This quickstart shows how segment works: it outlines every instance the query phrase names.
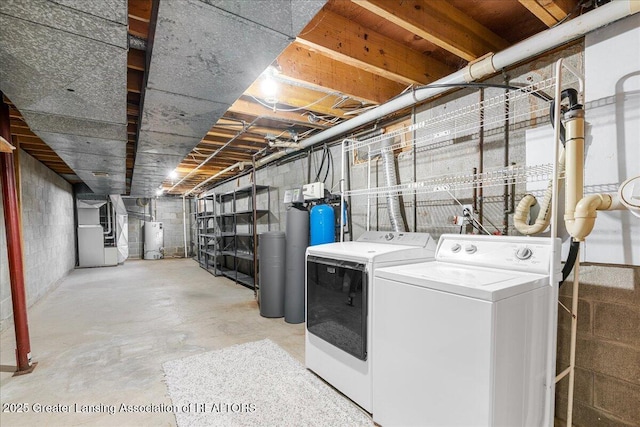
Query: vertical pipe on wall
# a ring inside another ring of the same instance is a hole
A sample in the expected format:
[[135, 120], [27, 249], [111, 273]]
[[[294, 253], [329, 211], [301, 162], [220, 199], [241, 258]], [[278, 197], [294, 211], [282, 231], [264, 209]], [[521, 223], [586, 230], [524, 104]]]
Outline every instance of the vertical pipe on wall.
[[[505, 89], [505, 109], [504, 132], [504, 160], [503, 165], [505, 168], [509, 166], [509, 103], [508, 96], [509, 90]], [[503, 195], [503, 228], [502, 235], [509, 235], [509, 187], [508, 180], [505, 180]], [[507, 75], [503, 74], [504, 79], [503, 84], [508, 87], [509, 84], [509, 79]]]
[[[14, 325], [16, 340], [16, 356], [17, 368], [16, 375], [29, 373], [36, 367], [31, 361], [31, 353], [27, 314], [27, 309], [24, 279], [22, 241], [15, 177], [14, 158], [12, 153], [0, 153], [0, 171], [2, 187], [3, 206], [7, 239], [7, 250], [13, 310]], [[0, 135], [8, 141], [11, 141], [9, 109], [5, 103], [0, 91]]]
[[[480, 111], [480, 123], [479, 148], [479, 161], [478, 174], [482, 174], [484, 171], [484, 107]], [[478, 187], [477, 212], [480, 225], [483, 224], [483, 191], [482, 182], [483, 181], [479, 180]], [[479, 92], [481, 106], [484, 101], [484, 88], [481, 88]], [[476, 200], [474, 197], [474, 203]]]
[[[417, 153], [415, 141], [416, 140], [416, 129], [413, 129], [412, 134], [412, 141], [414, 141], [412, 145], [413, 163], [413, 182], [417, 182]], [[417, 232], [417, 225], [418, 221], [417, 210], [417, 192], [413, 192], [413, 232]], [[414, 105], [412, 108], [412, 124], [416, 124], [416, 108]]]
[[184, 250], [184, 257], [186, 258], [188, 257], [187, 244], [187, 235], [186, 214], [186, 196], [183, 195], [182, 199], [183, 203], [182, 205], [183, 211], [183, 230]]
[[574, 269], [574, 273], [572, 295], [571, 324], [570, 359], [569, 363], [571, 368], [569, 372], [567, 418], [567, 426], [572, 426], [573, 410], [573, 399], [574, 393], [575, 371], [576, 346], [577, 334], [577, 323], [578, 319], [576, 314], [578, 310], [579, 278], [579, 249], [576, 257], [577, 261]]

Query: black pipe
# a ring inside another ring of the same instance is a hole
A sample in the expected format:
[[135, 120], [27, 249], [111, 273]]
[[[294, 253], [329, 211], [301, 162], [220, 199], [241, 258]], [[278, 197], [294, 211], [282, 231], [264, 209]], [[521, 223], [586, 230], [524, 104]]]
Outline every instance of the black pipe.
[[570, 250], [566, 261], [562, 271], [562, 279], [559, 283], [559, 286], [562, 286], [566, 279], [569, 275], [573, 268], [574, 267], [580, 245], [580, 241], [572, 241], [570, 246]]
[[[584, 107], [578, 103], [578, 93], [576, 89], [572, 88], [568, 88], [561, 92], [561, 101], [567, 98], [569, 99], [569, 104], [568, 111], [579, 109], [581, 109]], [[550, 120], [553, 127], [555, 118], [555, 100], [551, 100], [549, 109]], [[560, 121], [560, 139], [564, 147], [565, 144], [565, 129], [564, 124]]]

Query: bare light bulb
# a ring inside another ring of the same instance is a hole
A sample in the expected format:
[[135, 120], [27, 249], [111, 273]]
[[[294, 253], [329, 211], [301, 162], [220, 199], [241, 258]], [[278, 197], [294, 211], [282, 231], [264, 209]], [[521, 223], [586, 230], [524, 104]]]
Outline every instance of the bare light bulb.
[[262, 74], [262, 80], [260, 84], [261, 91], [264, 98], [267, 103], [277, 104], [277, 98], [278, 86], [276, 80], [274, 79], [274, 75], [277, 74], [277, 70], [273, 66], [269, 66]]

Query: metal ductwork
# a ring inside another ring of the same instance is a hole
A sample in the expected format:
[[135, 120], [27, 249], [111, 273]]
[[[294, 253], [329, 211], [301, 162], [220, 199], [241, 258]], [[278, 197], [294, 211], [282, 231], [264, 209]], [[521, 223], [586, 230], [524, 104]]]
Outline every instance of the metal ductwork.
[[[381, 155], [384, 179], [386, 187], [395, 187], [398, 183], [397, 178], [396, 161], [393, 149], [393, 138], [387, 138], [382, 141]], [[403, 232], [406, 230], [401, 212], [399, 193], [388, 192], [386, 197], [391, 226], [393, 231], [399, 232]]]
[[243, 0], [215, 1], [181, 0], [183, 1], [159, 1], [153, 40], [150, 63], [144, 94], [139, 136], [130, 195], [139, 196], [152, 196], [167, 176], [191, 151], [225, 112], [294, 39], [324, 4], [326, 0], [292, 1]]
[[41, 0], [3, 0], [0, 4], [0, 88], [20, 111], [32, 131], [57, 153], [96, 194], [125, 193], [126, 146], [127, 136], [126, 100], [127, 80], [127, 0], [111, 0], [107, 2], [56, 2]]

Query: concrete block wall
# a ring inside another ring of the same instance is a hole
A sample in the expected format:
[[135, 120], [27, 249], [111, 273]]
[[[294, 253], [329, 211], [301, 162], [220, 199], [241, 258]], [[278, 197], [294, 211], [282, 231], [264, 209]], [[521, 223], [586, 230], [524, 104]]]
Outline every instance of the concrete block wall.
[[[573, 424], [577, 426], [640, 426], [640, 266], [620, 267], [591, 265], [580, 267], [579, 278], [578, 330], [576, 353], [576, 371], [574, 395]], [[571, 316], [560, 307], [559, 313], [558, 348], [558, 372], [568, 367], [569, 355]], [[558, 383], [556, 394], [556, 418], [566, 421], [568, 380]], [[570, 308], [573, 282], [573, 273], [561, 288], [561, 303]]]
[[[136, 203], [137, 199], [124, 199], [129, 215], [128, 229], [129, 233], [129, 257], [135, 259], [143, 258], [144, 252], [144, 230], [143, 225], [144, 221], [158, 221], [163, 223], [164, 237], [164, 257], [184, 257], [184, 227], [182, 198], [174, 197], [158, 197], [148, 200], [148, 205], [142, 206]], [[194, 205], [187, 199], [186, 208], [187, 252], [191, 257], [192, 221], [191, 211]]]
[[[23, 243], [25, 282], [28, 306], [32, 305], [53, 289], [58, 281], [69, 273], [75, 267], [75, 232], [73, 206], [73, 195], [71, 185], [25, 152], [20, 151], [20, 174], [21, 178]], [[3, 212], [0, 212], [0, 331], [12, 324], [12, 307], [7, 259], [6, 234]], [[0, 200], [0, 210], [2, 205], [2, 200]]]

